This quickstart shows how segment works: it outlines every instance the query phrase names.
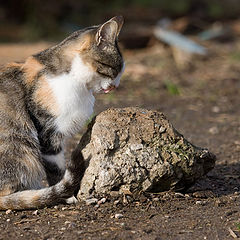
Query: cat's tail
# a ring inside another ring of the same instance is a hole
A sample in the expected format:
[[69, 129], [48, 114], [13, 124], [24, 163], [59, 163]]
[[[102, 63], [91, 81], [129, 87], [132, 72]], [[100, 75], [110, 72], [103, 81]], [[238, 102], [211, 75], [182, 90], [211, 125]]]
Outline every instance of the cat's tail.
[[85, 166], [83, 157], [81, 151], [75, 151], [72, 155], [71, 160], [68, 164], [67, 168], [63, 177], [62, 180], [55, 185], [41, 189], [37, 190], [26, 190], [19, 192], [14, 193], [6, 196], [0, 197], [0, 210], [5, 210], [9, 209], [16, 210], [30, 209], [43, 208], [43, 207], [56, 205], [60, 203], [66, 202], [66, 199], [73, 196], [74, 192], [78, 187], [83, 176], [85, 170]]

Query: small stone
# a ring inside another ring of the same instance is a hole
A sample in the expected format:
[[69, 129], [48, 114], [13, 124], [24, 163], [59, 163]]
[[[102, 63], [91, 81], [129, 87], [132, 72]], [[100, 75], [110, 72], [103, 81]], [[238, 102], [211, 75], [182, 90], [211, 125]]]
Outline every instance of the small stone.
[[130, 147], [131, 150], [134, 151], [140, 150], [143, 149], [143, 144], [132, 144]]
[[93, 198], [85, 200], [87, 206], [88, 205], [93, 205], [97, 203], [98, 201], [98, 199], [96, 198]]
[[157, 197], [156, 197], [151, 200], [155, 201], [157, 201], [161, 200]]
[[114, 217], [118, 219], [119, 219], [123, 218], [123, 214], [115, 214], [115, 216]]
[[100, 207], [100, 206], [101, 205], [97, 204], [93, 207], [96, 209]]
[[63, 211], [69, 209], [66, 207], [62, 207], [61, 211], [62, 210]]
[[185, 196], [187, 199], [191, 198], [189, 194], [185, 194]]
[[31, 214], [36, 215], [38, 215], [39, 214], [38, 210], [36, 210]]
[[10, 219], [8, 219], [5, 221], [10, 222]]
[[214, 135], [218, 134], [219, 132], [219, 131], [218, 127], [214, 126], [213, 128], [212, 126], [209, 130], [209, 134], [210, 133]]
[[220, 111], [220, 108], [218, 106], [214, 106], [213, 108], [212, 106], [212, 112], [217, 113], [221, 112]]
[[100, 199], [97, 203], [99, 205], [104, 204], [105, 203], [107, 199], [105, 198]]
[[184, 194], [177, 192], [176, 191], [175, 196], [178, 198], [185, 198]]
[[12, 211], [11, 209], [10, 209], [9, 208], [6, 212], [7, 215], [13, 212]]
[[206, 204], [206, 201], [201, 201], [199, 200], [195, 202], [197, 205], [202, 205], [202, 206]]
[[114, 205], [116, 205], [121, 201], [119, 200], [115, 200], [114, 203]]
[[240, 141], [237, 140], [233, 142], [235, 143], [233, 144], [240, 145]]
[[219, 207], [224, 205], [224, 201], [220, 199], [217, 199], [215, 202], [216, 206], [218, 206]]
[[166, 130], [166, 128], [162, 126], [161, 126], [159, 130], [159, 133], [164, 133]]
[[71, 223], [70, 221], [65, 221], [64, 224], [67, 225]]

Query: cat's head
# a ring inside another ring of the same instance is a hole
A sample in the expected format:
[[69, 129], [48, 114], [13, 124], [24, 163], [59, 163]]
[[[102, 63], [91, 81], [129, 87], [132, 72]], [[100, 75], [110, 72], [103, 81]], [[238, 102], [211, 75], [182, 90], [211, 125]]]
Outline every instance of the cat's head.
[[62, 61], [65, 62], [65, 66], [69, 65], [68, 71], [75, 75], [79, 75], [79, 80], [86, 84], [86, 86], [96, 92], [103, 91], [106, 93], [119, 85], [121, 76], [124, 69], [124, 61], [118, 46], [118, 37], [123, 24], [123, 17], [119, 16], [113, 18], [101, 25], [91, 27], [75, 32], [58, 45], [58, 48], [61, 49], [60, 54], [64, 56]]

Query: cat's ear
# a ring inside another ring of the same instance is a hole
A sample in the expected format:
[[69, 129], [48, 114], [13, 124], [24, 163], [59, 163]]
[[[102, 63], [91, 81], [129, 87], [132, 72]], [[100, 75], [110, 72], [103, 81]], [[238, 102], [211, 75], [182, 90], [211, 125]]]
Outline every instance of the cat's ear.
[[120, 32], [124, 21], [122, 16], [116, 16], [114, 17], [100, 26], [96, 34], [96, 40], [98, 45], [102, 42], [100, 41], [104, 41], [108, 42], [113, 43], [117, 40], [117, 38]]

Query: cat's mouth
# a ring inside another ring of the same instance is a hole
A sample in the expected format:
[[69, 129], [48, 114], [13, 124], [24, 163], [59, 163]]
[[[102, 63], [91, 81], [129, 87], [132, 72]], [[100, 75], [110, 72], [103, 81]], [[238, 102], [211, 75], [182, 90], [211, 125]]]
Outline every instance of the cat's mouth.
[[116, 86], [112, 85], [109, 86], [109, 87], [105, 89], [103, 87], [102, 90], [104, 93], [108, 93], [116, 88]]

